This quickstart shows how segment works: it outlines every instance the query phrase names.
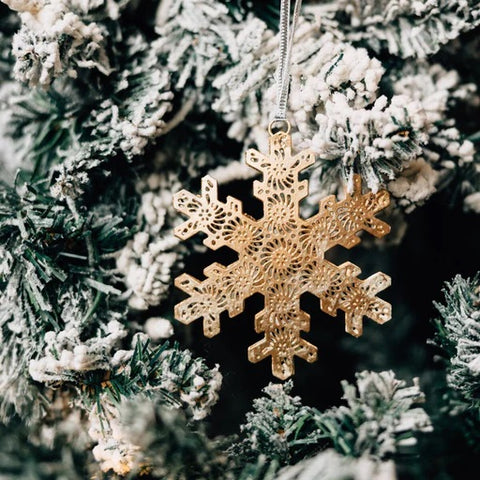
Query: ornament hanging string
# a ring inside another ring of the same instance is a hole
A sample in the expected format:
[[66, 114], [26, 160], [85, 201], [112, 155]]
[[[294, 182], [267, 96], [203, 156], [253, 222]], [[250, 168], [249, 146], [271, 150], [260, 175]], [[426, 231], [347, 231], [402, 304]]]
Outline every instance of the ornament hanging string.
[[290, 0], [281, 0], [279, 34], [280, 38], [279, 57], [279, 61], [277, 71], [277, 96], [275, 114], [269, 128], [271, 134], [273, 127], [284, 128], [288, 131], [290, 130], [290, 125], [286, 118], [286, 114], [290, 80], [290, 64], [292, 48], [296, 26], [301, 8], [302, 0], [296, 0], [294, 6], [293, 17], [290, 23]]

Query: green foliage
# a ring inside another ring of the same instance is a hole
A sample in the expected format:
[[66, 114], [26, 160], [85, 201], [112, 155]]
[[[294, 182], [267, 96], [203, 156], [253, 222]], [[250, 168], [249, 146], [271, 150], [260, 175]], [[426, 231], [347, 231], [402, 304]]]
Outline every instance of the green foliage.
[[[283, 385], [271, 384], [264, 389], [266, 396], [254, 400], [253, 410], [246, 415], [246, 423], [241, 426], [240, 440], [230, 448], [230, 454], [241, 466], [245, 475], [251, 470], [253, 478], [261, 478], [260, 472], [272, 471], [286, 465], [295, 465], [303, 458], [309, 458], [314, 453], [331, 447], [345, 457], [367, 457], [373, 462], [386, 460], [395, 454], [411, 453], [416, 443], [416, 433], [431, 431], [430, 419], [424, 410], [417, 405], [425, 400], [416, 380], [413, 386], [406, 388], [406, 382], [396, 379], [392, 371], [376, 373], [364, 371], [357, 374], [356, 386], [343, 381], [344, 398], [347, 402], [346, 406], [334, 407], [322, 412], [316, 409], [303, 406], [299, 397], [293, 397], [289, 394], [293, 385], [291, 381]], [[325, 460], [320, 456], [316, 459], [308, 460], [304, 467], [291, 470], [292, 478], [304, 468], [317, 468], [326, 475], [331, 473], [325, 467]], [[355, 469], [352, 463], [339, 460], [339, 467], [344, 468], [348, 479]], [[289, 479], [290, 472], [284, 476]]]
[[103, 139], [116, 154], [123, 154], [127, 159], [131, 159], [135, 156], [143, 154], [148, 144], [161, 135], [165, 126], [165, 117], [171, 109], [173, 94], [170, 90], [170, 73], [162, 67], [159, 60], [160, 50], [157, 46], [150, 44], [141, 32], [130, 32], [130, 35], [116, 45], [117, 49], [122, 51], [122, 56], [116, 71], [106, 80], [102, 84], [102, 97], [91, 111], [85, 121], [84, 126], [90, 134], [89, 139], [93, 142], [97, 139]]
[[148, 340], [144, 341], [137, 339], [129, 361], [117, 363], [110, 371], [100, 370], [89, 371], [74, 379], [73, 386], [78, 386], [88, 411], [90, 406], [97, 405], [101, 407], [103, 402], [118, 404], [123, 400], [137, 397], [141, 394], [147, 396], [161, 398], [163, 405], [178, 409], [182, 408], [190, 418], [197, 420], [205, 417], [218, 398], [218, 392], [221, 382], [221, 376], [218, 372], [218, 367], [210, 369], [202, 358], [193, 358], [191, 352], [187, 350], [181, 350], [177, 343], [172, 346], [167, 341], [155, 348], [151, 346]]
[[[121, 293], [112, 283], [110, 254], [119, 248], [131, 234], [132, 215], [127, 211], [120, 215], [116, 214], [117, 202], [99, 204], [88, 210], [84, 207], [71, 208], [64, 202], [57, 199], [33, 186], [27, 184], [19, 191], [2, 184], [0, 188], [0, 240], [2, 244], [0, 260], [0, 285], [2, 289], [0, 313], [0, 336], [3, 345], [0, 354], [3, 366], [1, 376], [8, 386], [2, 396], [0, 415], [6, 417], [10, 402], [14, 404], [17, 411], [23, 415], [31, 415], [36, 409], [28, 405], [32, 395], [20, 395], [28, 382], [25, 371], [31, 359], [42, 351], [46, 331], [60, 331], [69, 320], [84, 326], [101, 323], [107, 308], [115, 308], [115, 303], [108, 300], [109, 295]], [[40, 397], [34, 403], [42, 402]]]
[[234, 479], [225, 473], [228, 469], [228, 459], [222, 452], [218, 443], [212, 441], [207, 437], [201, 424], [197, 424], [194, 428], [188, 424], [188, 419], [181, 410], [174, 410], [168, 409], [160, 402], [153, 402], [147, 399], [138, 398], [135, 400], [124, 403], [120, 410], [120, 414], [126, 435], [132, 443], [140, 448], [140, 454], [131, 473], [127, 478], [131, 478], [142, 472], [150, 474], [151, 478], [170, 480], [205, 480]]
[[385, 50], [390, 54], [405, 58], [412, 56], [422, 58], [437, 52], [446, 43], [478, 25], [480, 6], [478, 0], [471, 0], [460, 2], [453, 0], [436, 0], [425, 2], [410, 0], [405, 1], [400, 4], [395, 0], [381, 0], [377, 1], [363, 0], [341, 0], [329, 2], [324, 11], [325, 16], [331, 15], [336, 29], [343, 31], [346, 37], [352, 41], [367, 45], [374, 50], [379, 53]]
[[[95, 70], [104, 76], [112, 72], [110, 53], [112, 49], [111, 40], [115, 31], [115, 24], [110, 20], [118, 20], [121, 11], [130, 0], [111, 2], [92, 0], [79, 4], [74, 0], [47, 0], [40, 2], [19, 1], [10, 3], [11, 8], [21, 12], [21, 28], [14, 34], [12, 45], [15, 58], [14, 72], [15, 78], [32, 86], [40, 86], [47, 88], [58, 78], [75, 78], [85, 70]], [[41, 15], [35, 10], [44, 10]]]
[[27, 426], [18, 421], [13, 421], [7, 426], [0, 424], [0, 435], [2, 439], [2, 447], [0, 451], [0, 478], [7, 480], [84, 480], [88, 474], [88, 453], [84, 450], [74, 449], [69, 441], [64, 437], [58, 436], [53, 446], [47, 446], [39, 442], [30, 441], [31, 432]]
[[10, 100], [10, 111], [9, 134], [18, 141], [19, 153], [24, 156], [24, 170], [31, 170], [31, 178], [34, 182], [37, 178], [42, 178], [51, 166], [59, 163], [59, 157], [71, 147], [79, 144], [82, 136], [81, 125], [82, 112], [85, 108], [80, 96], [73, 90], [62, 91], [52, 88], [48, 90], [35, 90], [21, 94]]
[[106, 294], [115, 292], [115, 289], [103, 283], [111, 274], [104, 268], [99, 268], [105, 261], [105, 256], [117, 250], [131, 234], [130, 226], [133, 218], [126, 212], [122, 215], [115, 214], [117, 204], [105, 205], [100, 204], [89, 210], [84, 207], [72, 210], [66, 202], [60, 201], [46, 193], [42, 193], [34, 186], [26, 184], [19, 192], [5, 185], [0, 185], [1, 206], [0, 211], [0, 236], [5, 254], [2, 260], [2, 281], [4, 288], [8, 291], [8, 285], [20, 276], [23, 280], [23, 298], [29, 308], [49, 325], [54, 326], [59, 324], [60, 319], [56, 304], [61, 286], [66, 284], [67, 277], [74, 282], [79, 282]]
[[[176, 91], [186, 90], [188, 93], [191, 89], [200, 91], [206, 86], [209, 78], [212, 73], [227, 65], [232, 56], [238, 55], [234, 31], [234, 20], [230, 15], [229, 9], [219, 1], [214, 6], [210, 0], [182, 0], [174, 2], [166, 2], [166, 8], [160, 7], [156, 20], [158, 37], [154, 44], [167, 68], [171, 73], [173, 86]], [[191, 15], [195, 10], [195, 17]]]
[[76, 164], [77, 176], [101, 165], [114, 157], [132, 158], [143, 153], [148, 144], [160, 135], [165, 125], [164, 118], [171, 108], [172, 93], [169, 88], [169, 73], [159, 66], [158, 54], [140, 33], [132, 34], [117, 44], [116, 48], [124, 53], [115, 72], [106, 79], [93, 77], [73, 84], [63, 81], [57, 82], [47, 90], [23, 90], [8, 101], [11, 120], [8, 133], [16, 140], [21, 153], [24, 157], [24, 169], [32, 170], [31, 179], [44, 178], [52, 166], [68, 162]]
[[[324, 115], [325, 120], [321, 128], [330, 130], [326, 149], [333, 155], [329, 158], [330, 162], [324, 162], [318, 169], [318, 177], [321, 183], [327, 185], [331, 182], [331, 178], [336, 178], [338, 183], [343, 178], [351, 183], [354, 172], [366, 179], [370, 188], [376, 188], [384, 183], [385, 179], [393, 180], [401, 170], [415, 159], [421, 152], [425, 139], [421, 131], [412, 127], [415, 120], [410, 114], [410, 106], [405, 104], [405, 99], [396, 98], [394, 103], [387, 105], [385, 96], [381, 98], [366, 110], [350, 109], [345, 103], [345, 108], [342, 114], [344, 118], [339, 121], [332, 120], [336, 113]], [[384, 128], [388, 123], [389, 129]]]
[[366, 455], [379, 459], [385, 459], [396, 453], [405, 453], [416, 443], [415, 433], [421, 431], [427, 432], [431, 430], [430, 420], [424, 409], [416, 406], [425, 401], [416, 379], [412, 387], [406, 387], [406, 382], [396, 379], [392, 370], [378, 373], [364, 371], [356, 374], [356, 386], [343, 381], [342, 385], [347, 405], [333, 408], [324, 412], [317, 416], [318, 426], [324, 433], [337, 451], [345, 455], [357, 457]]
[[[480, 280], [478, 276], [471, 279], [465, 279], [458, 274], [451, 282], [447, 282], [443, 291], [445, 299], [444, 303], [436, 302], [434, 304], [441, 316], [433, 321], [436, 331], [434, 339], [434, 343], [443, 350], [447, 358], [451, 360], [459, 353], [458, 348], [459, 342], [475, 333], [475, 321], [478, 314]], [[474, 400], [478, 396], [474, 394], [469, 394], [465, 391], [466, 396]], [[461, 372], [468, 375], [468, 372], [462, 364]], [[459, 386], [464, 384], [463, 380], [459, 382]], [[454, 360], [453, 365], [458, 364]]]
[[433, 342], [441, 350], [445, 364], [447, 389], [444, 396], [445, 406], [454, 415], [458, 416], [462, 420], [460, 424], [467, 439], [478, 449], [478, 429], [480, 425], [480, 383], [478, 375], [480, 364], [480, 276], [466, 279], [458, 275], [451, 282], [447, 282], [443, 291], [445, 298], [443, 303], [436, 302], [435, 304], [440, 316], [434, 320], [435, 334]]
[[246, 415], [246, 423], [241, 426], [241, 441], [231, 447], [231, 453], [232, 457], [241, 457], [247, 462], [255, 463], [260, 454], [270, 461], [274, 460], [281, 465], [294, 463], [306, 455], [317, 447], [319, 440], [323, 437], [323, 433], [317, 429], [314, 419], [315, 413], [314, 409], [302, 405], [300, 397], [291, 397], [290, 392], [294, 384], [289, 380], [286, 384], [270, 384], [263, 389], [265, 396], [255, 399], [253, 403], [253, 410]]

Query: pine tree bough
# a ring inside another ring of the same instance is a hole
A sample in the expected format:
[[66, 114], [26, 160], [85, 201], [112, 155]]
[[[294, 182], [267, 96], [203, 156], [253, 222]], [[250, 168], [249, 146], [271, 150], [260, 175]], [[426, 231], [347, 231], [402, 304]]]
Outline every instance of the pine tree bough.
[[420, 388], [418, 378], [413, 379], [413, 385], [408, 388], [405, 381], [396, 379], [393, 371], [375, 372], [362, 371], [356, 374], [356, 386], [343, 380], [342, 387], [347, 405], [333, 408], [324, 412], [318, 416], [318, 424], [335, 446], [337, 450], [349, 456], [360, 457], [365, 454], [375, 459], [385, 459], [396, 452], [407, 453], [417, 442], [415, 432], [432, 432], [432, 425], [429, 416], [420, 405], [425, 402], [425, 397]]
[[445, 285], [444, 291], [445, 299], [444, 303], [436, 303], [435, 305], [440, 315], [435, 321], [436, 332], [433, 343], [442, 349], [447, 361], [447, 382], [449, 387], [460, 395], [455, 401], [460, 410], [472, 410], [474, 419], [478, 413], [480, 406], [478, 395], [480, 385], [478, 376], [480, 372], [480, 279], [478, 275], [470, 279], [457, 275], [453, 280]]
[[64, 75], [75, 78], [78, 74], [78, 69], [85, 68], [89, 69], [94, 68], [103, 74], [108, 75], [112, 71], [106, 50], [108, 33], [104, 26], [92, 21], [85, 21], [73, 11], [81, 5], [77, 0], [6, 0], [5, 2], [13, 9], [21, 12], [22, 27], [13, 40], [13, 52], [16, 58], [14, 73], [17, 79], [28, 83], [32, 86], [40, 85], [46, 87], [50, 85], [54, 79]]
[[[409, 191], [396, 189], [401, 199], [399, 204], [410, 210], [423, 203], [451, 171], [453, 165], [463, 166], [473, 160], [473, 145], [461, 137], [447, 110], [460, 100], [474, 94], [475, 85], [460, 85], [455, 71], [447, 72], [438, 65], [406, 64], [404, 72], [386, 71], [377, 59], [371, 58], [367, 50], [339, 40], [337, 36], [321, 31], [325, 26], [322, 14], [317, 15], [320, 6], [312, 6], [297, 28], [292, 60], [289, 114], [293, 125], [293, 138], [301, 148], [310, 148], [321, 158], [331, 162], [318, 162], [310, 172], [313, 205], [308, 203], [307, 213], [311, 213], [312, 207], [324, 194], [339, 191], [342, 178], [346, 178], [351, 186], [354, 173], [360, 173], [371, 189], [377, 191], [389, 180], [402, 177], [402, 171], [412, 163], [426, 156], [432, 167], [431, 171], [424, 169], [422, 174], [428, 176], [426, 184], [419, 175]], [[275, 102], [275, 55], [279, 39], [258, 19], [250, 18], [236, 36], [241, 53], [238, 61], [233, 60], [212, 82], [216, 89], [213, 109], [231, 124], [228, 134], [233, 138], [242, 138], [246, 147], [256, 143], [262, 150], [268, 148], [266, 131]]]
[[424, 58], [437, 52], [444, 44], [458, 37], [461, 33], [472, 29], [480, 24], [480, 6], [478, 0], [431, 0], [427, 1], [407, 0], [381, 0], [377, 1], [363, 0], [334, 0], [318, 6], [312, 6], [311, 10], [323, 18], [328, 19], [325, 23], [326, 28], [343, 34], [344, 38], [355, 43], [366, 44], [375, 51], [379, 53], [386, 49], [390, 54], [404, 58], [413, 57]]
[[[250, 176], [237, 166], [241, 152], [253, 147], [266, 151], [268, 139], [266, 132], [275, 100], [275, 75], [278, 47], [278, 1], [219, 0], [3, 0], [0, 4], [0, 224], [0, 476], [21, 480], [82, 479], [121, 475], [183, 480], [303, 480], [307, 478], [372, 480], [381, 475], [394, 476], [394, 465], [434, 468], [449, 462], [449, 449], [441, 462], [426, 462], [430, 439], [418, 460], [403, 455], [415, 450], [417, 434], [431, 429], [417, 380], [409, 387], [390, 372], [361, 372], [355, 384], [343, 383], [346, 405], [322, 411], [302, 405], [300, 398], [291, 395], [291, 384], [268, 386], [249, 413], [237, 438], [208, 438], [202, 425], [220, 396], [220, 369], [163, 340], [171, 334], [172, 277], [189, 262], [187, 250], [204, 251], [194, 238], [186, 247], [174, 238], [173, 229], [182, 221], [169, 205], [180, 184], [191, 190], [210, 169], [222, 185], [233, 181], [235, 190]], [[300, 178], [309, 182], [310, 194], [301, 204], [303, 218], [314, 217], [322, 197], [341, 193], [346, 182], [352, 195], [357, 173], [374, 194], [387, 187], [393, 199], [387, 214], [397, 243], [409, 222], [407, 214], [442, 190], [450, 202], [480, 213], [480, 169], [478, 115], [479, 41], [480, 5], [478, 0], [339, 0], [305, 2], [293, 46], [289, 113], [295, 145], [314, 150], [318, 159]], [[479, 280], [456, 277], [447, 286], [438, 316], [435, 341], [445, 355], [445, 394], [435, 415], [459, 430], [468, 441], [457, 464], [478, 448], [480, 341], [478, 332]], [[419, 364], [402, 360], [396, 365], [416, 376]], [[438, 422], [436, 439], [452, 439]], [[236, 308], [241, 304], [240, 287], [232, 297]], [[395, 363], [395, 353], [386, 348], [383, 355]], [[436, 471], [421, 478], [446, 475]], [[341, 268], [324, 262], [334, 272]], [[437, 404], [429, 398], [432, 413]]]
[[[217, 400], [222, 378], [217, 366], [212, 369], [208, 368], [202, 359], [194, 358], [188, 350], [180, 350], [177, 345], [171, 346], [167, 343], [152, 349], [140, 334], [133, 339], [132, 351], [117, 351], [115, 365], [107, 381], [97, 376], [97, 382], [104, 386], [98, 398], [89, 409], [89, 434], [97, 444], [92, 451], [104, 472], [112, 470], [120, 475], [125, 475], [140, 466], [147, 453], [149, 435], [144, 436], [141, 442], [133, 432], [136, 425], [151, 421], [147, 415], [138, 418], [136, 422], [125, 422], [125, 404], [140, 405], [148, 411], [156, 404], [166, 417], [172, 419], [181, 418], [184, 423], [188, 419], [197, 421], [206, 417]], [[147, 432], [156, 436], [159, 432], [152, 431], [154, 423], [147, 430], [144, 425], [143, 435]], [[195, 436], [185, 425], [185, 434]], [[86, 386], [93, 381], [85, 381]], [[160, 448], [170, 448], [167, 444]]]
[[[0, 258], [0, 337], [2, 345], [0, 352], [2, 394], [0, 404], [0, 417], [7, 418], [12, 407], [21, 417], [38, 419], [44, 408], [44, 403], [28, 373], [29, 365], [44, 382], [49, 376], [64, 380], [68, 373], [68, 365], [87, 369], [89, 364], [101, 365], [110, 346], [95, 336], [84, 344], [79, 337], [86, 331], [108, 332], [108, 325], [125, 313], [125, 309], [111, 298], [108, 311], [104, 302], [110, 296], [118, 295], [120, 291], [111, 285], [108, 254], [112, 254], [130, 236], [129, 227], [133, 220], [126, 209], [122, 218], [111, 213], [118, 205], [114, 202], [99, 203], [88, 213], [69, 206], [48, 194], [40, 192], [29, 184], [19, 192], [0, 183], [0, 237], [4, 242], [2, 248], [4, 254]], [[96, 248], [95, 253], [89, 248], [94, 241]], [[49, 342], [51, 349], [43, 350]], [[63, 359], [60, 353], [65, 350]], [[43, 362], [40, 357], [47, 357]]]
[[240, 427], [240, 439], [230, 447], [229, 452], [233, 458], [241, 458], [243, 463], [255, 463], [261, 454], [269, 462], [278, 462], [277, 466], [292, 464], [316, 450], [323, 440], [323, 432], [317, 429], [315, 420], [316, 410], [310, 407], [303, 405], [300, 397], [290, 395], [294, 383], [290, 380], [283, 384], [270, 384], [262, 390], [264, 395], [254, 400], [252, 409], [246, 415], [246, 420]]
[[172, 277], [175, 265], [179, 263], [185, 251], [173, 234], [173, 227], [179, 223], [179, 219], [174, 215], [172, 204], [172, 190], [178, 189], [179, 185], [175, 178], [158, 174], [152, 174], [146, 179], [148, 191], [141, 196], [141, 206], [138, 213], [139, 222], [142, 227], [119, 253], [117, 260], [117, 266], [119, 270], [125, 277], [125, 283], [131, 293], [129, 297], [129, 304], [133, 309], [145, 310], [151, 306], [160, 305], [167, 297], [173, 280]]
[[[293, 479], [315, 478], [306, 475], [314, 471], [322, 472], [328, 478], [338, 472], [324, 463], [329, 457], [335, 466], [348, 475], [358, 474], [364, 469], [374, 474], [384, 472], [395, 476], [395, 466], [388, 460], [396, 453], [405, 454], [414, 451], [418, 433], [432, 431], [431, 419], [420, 405], [426, 400], [419, 386], [418, 379], [414, 379], [412, 386], [407, 386], [405, 381], [398, 380], [392, 371], [373, 372], [363, 371], [356, 374], [356, 385], [343, 380], [342, 385], [347, 405], [332, 408], [322, 411], [302, 405], [300, 397], [290, 395], [293, 385], [290, 380], [284, 384], [269, 384], [264, 390], [264, 396], [253, 401], [253, 410], [246, 414], [246, 421], [240, 428], [240, 441], [230, 447], [230, 455], [242, 464], [247, 463], [244, 472], [266, 469], [261, 464], [270, 465], [275, 473], [281, 466], [287, 466], [278, 472], [278, 478]], [[311, 456], [326, 448], [333, 449], [323, 453]]]

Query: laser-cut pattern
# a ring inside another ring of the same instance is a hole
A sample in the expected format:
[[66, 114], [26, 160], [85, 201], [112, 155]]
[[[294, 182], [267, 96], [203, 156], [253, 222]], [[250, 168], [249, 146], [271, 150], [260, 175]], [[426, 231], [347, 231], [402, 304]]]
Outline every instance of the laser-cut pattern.
[[294, 356], [299, 356], [309, 362], [316, 361], [317, 348], [302, 338], [300, 332], [309, 331], [310, 316], [300, 309], [300, 296], [307, 291], [319, 297], [322, 311], [335, 317], [338, 309], [345, 311], [346, 331], [356, 337], [362, 335], [362, 319], [366, 316], [381, 324], [391, 319], [391, 305], [375, 295], [390, 285], [390, 277], [380, 272], [364, 280], [357, 278], [361, 271], [357, 266], [349, 262], [336, 266], [324, 258], [325, 252], [337, 244], [350, 249], [361, 241], [357, 234], [362, 229], [379, 238], [390, 232], [389, 225], [375, 217], [376, 213], [389, 205], [389, 195], [386, 191], [362, 193], [360, 176], [355, 176], [353, 192], [338, 202], [333, 194], [320, 201], [319, 213], [308, 219], [302, 219], [299, 214], [299, 202], [308, 195], [308, 182], [298, 178], [300, 172], [314, 163], [314, 154], [307, 150], [291, 156], [291, 137], [283, 131], [270, 136], [268, 156], [252, 149], [246, 152], [246, 163], [263, 174], [263, 180], [254, 182], [254, 195], [263, 202], [264, 214], [259, 221], [242, 212], [242, 202], [229, 196], [224, 204], [217, 199], [217, 182], [210, 176], [203, 177], [201, 195], [197, 196], [183, 189], [174, 196], [174, 207], [190, 218], [174, 231], [180, 239], [186, 239], [199, 232], [206, 233], [205, 245], [214, 250], [226, 246], [238, 252], [239, 260], [227, 266], [214, 263], [205, 269], [206, 280], [200, 281], [187, 274], [178, 276], [174, 285], [191, 295], [175, 307], [175, 318], [186, 324], [203, 317], [204, 333], [209, 338], [220, 332], [220, 314], [227, 310], [231, 318], [243, 311], [245, 299], [257, 292], [263, 294], [265, 301], [264, 309], [255, 316], [255, 331], [264, 334], [264, 338], [248, 348], [248, 359], [255, 363], [271, 355], [273, 375], [285, 380], [294, 373]]

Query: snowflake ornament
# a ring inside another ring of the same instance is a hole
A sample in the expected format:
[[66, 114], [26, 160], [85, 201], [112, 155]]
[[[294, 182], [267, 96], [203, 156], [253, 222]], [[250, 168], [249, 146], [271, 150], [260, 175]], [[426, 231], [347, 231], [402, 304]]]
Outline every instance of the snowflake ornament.
[[176, 228], [175, 235], [184, 240], [199, 232], [207, 234], [203, 244], [214, 250], [226, 245], [238, 253], [238, 260], [227, 266], [215, 262], [203, 270], [206, 278], [203, 282], [185, 273], [176, 278], [175, 285], [190, 296], [175, 306], [175, 318], [186, 324], [203, 317], [204, 335], [212, 337], [220, 332], [220, 314], [226, 310], [232, 318], [243, 311], [245, 299], [256, 293], [264, 295], [264, 309], [255, 316], [255, 331], [264, 334], [264, 338], [247, 349], [250, 362], [257, 362], [271, 355], [273, 375], [285, 380], [294, 373], [294, 356], [298, 356], [311, 363], [317, 359], [317, 348], [301, 337], [301, 331], [309, 332], [310, 316], [300, 308], [300, 298], [303, 293], [310, 292], [318, 297], [323, 311], [335, 317], [338, 309], [345, 311], [346, 331], [356, 337], [361, 336], [363, 315], [382, 325], [391, 318], [391, 305], [375, 295], [390, 285], [390, 277], [380, 272], [362, 280], [356, 277], [362, 270], [348, 261], [338, 266], [325, 259], [325, 252], [338, 244], [349, 249], [360, 242], [357, 232], [364, 230], [379, 238], [390, 232], [390, 226], [374, 216], [390, 202], [388, 191], [362, 193], [360, 176], [354, 176], [353, 192], [340, 202], [332, 195], [321, 200], [318, 214], [308, 219], [300, 217], [298, 203], [308, 195], [308, 180], [299, 180], [299, 173], [314, 163], [314, 153], [307, 150], [292, 156], [291, 150], [292, 142], [288, 131], [270, 135], [268, 156], [250, 148], [246, 153], [246, 164], [263, 174], [263, 181], [254, 181], [254, 195], [263, 202], [264, 216], [257, 220], [242, 212], [242, 202], [229, 196], [225, 203], [217, 199], [217, 182], [210, 175], [202, 178], [202, 191], [200, 197], [183, 189], [174, 196], [174, 207], [190, 219]]

